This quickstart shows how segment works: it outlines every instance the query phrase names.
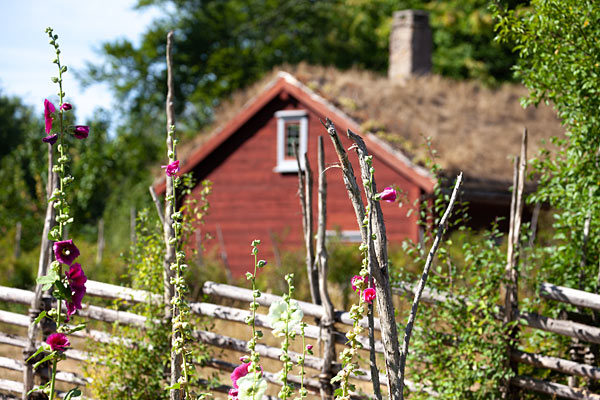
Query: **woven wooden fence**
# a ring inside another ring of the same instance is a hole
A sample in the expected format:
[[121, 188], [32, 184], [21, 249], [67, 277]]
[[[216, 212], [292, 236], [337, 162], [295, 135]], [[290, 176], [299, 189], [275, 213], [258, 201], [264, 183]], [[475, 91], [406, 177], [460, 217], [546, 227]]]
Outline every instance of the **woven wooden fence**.
[[[143, 328], [146, 321], [145, 317], [129, 312], [91, 305], [85, 305], [78, 313], [83, 319], [136, 326]], [[94, 281], [87, 281], [87, 296], [132, 302], [143, 302], [151, 299], [152, 295], [146, 292]], [[191, 308], [196, 314], [215, 319], [219, 319], [234, 323], [243, 323], [250, 312], [247, 310], [206, 302], [191, 303]], [[221, 349], [246, 353], [246, 338], [231, 337], [203, 330], [194, 330], [194, 337], [198, 340]], [[220, 298], [242, 301], [246, 304], [253, 298], [251, 290], [207, 281], [204, 286], [205, 293]], [[321, 383], [316, 378], [324, 368], [323, 359], [316, 356], [306, 356], [305, 366], [314, 372], [304, 379], [305, 385], [310, 392], [318, 397]], [[26, 305], [30, 305], [35, 292], [7, 287], [0, 287], [0, 301]], [[117, 343], [121, 345], [128, 345], [122, 339], [113, 337], [105, 331], [88, 329], [72, 334], [76, 337], [107, 343]], [[341, 311], [335, 311], [336, 328], [335, 333], [335, 342], [339, 345], [346, 343], [345, 332], [352, 323], [348, 313]], [[23, 314], [0, 310], [0, 322], [26, 329], [30, 323], [30, 316]], [[56, 380], [73, 385], [84, 386], [89, 383], [89, 379], [79, 374], [59, 370]], [[312, 316], [316, 321], [324, 315], [323, 307], [305, 302], [298, 302], [307, 322]], [[4, 379], [0, 379], [0, 391], [17, 395], [22, 394], [24, 386], [22, 382]], [[0, 332], [0, 344], [25, 348], [27, 344], [27, 338]], [[26, 366], [23, 360], [0, 357], [0, 368], [23, 372]], [[256, 349], [262, 357], [279, 361], [281, 348], [258, 344]], [[90, 359], [91, 355], [81, 348], [71, 348], [64, 353], [68, 359], [83, 363]], [[218, 359], [211, 359], [208, 363], [208, 367], [223, 371], [232, 372], [237, 364]], [[305, 330], [305, 336], [310, 339], [320, 340], [321, 331], [317, 325], [309, 324]], [[264, 293], [258, 300], [260, 305], [266, 307], [282, 297]], [[270, 384], [281, 385], [274, 371], [264, 371], [265, 378]], [[265, 314], [257, 314], [256, 323], [258, 327], [270, 329]], [[407, 381], [406, 385], [410, 391], [423, 390], [435, 397], [435, 392]], [[371, 382], [370, 370], [365, 369], [362, 376], [356, 377], [358, 381]], [[226, 394], [231, 387], [223, 385], [213, 390]], [[383, 344], [379, 341], [375, 341], [375, 350], [379, 353], [383, 353]], [[370, 350], [368, 338], [362, 336], [361, 341], [366, 351]], [[294, 383], [300, 383], [299, 376], [290, 376], [289, 380]], [[296, 361], [299, 354], [290, 352], [292, 361]], [[367, 328], [366, 317], [360, 324]], [[385, 384], [385, 377], [381, 376], [380, 381]], [[379, 331], [379, 323], [374, 326]], [[159, 296], [157, 300], [163, 299]]]

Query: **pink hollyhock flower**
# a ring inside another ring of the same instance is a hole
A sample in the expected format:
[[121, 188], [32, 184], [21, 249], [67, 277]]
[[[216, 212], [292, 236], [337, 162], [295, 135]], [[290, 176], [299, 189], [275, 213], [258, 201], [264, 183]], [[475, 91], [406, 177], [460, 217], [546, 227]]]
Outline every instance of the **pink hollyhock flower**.
[[161, 166], [161, 168], [165, 168], [166, 170], [166, 174], [171, 177], [176, 175], [180, 170], [179, 165], [179, 160], [177, 160], [170, 163], [171, 164]]
[[249, 363], [244, 363], [234, 369], [230, 376], [231, 378], [232, 383], [235, 389], [239, 389], [238, 388], [237, 380], [248, 374], [248, 369], [251, 363], [247, 362]]
[[359, 275], [355, 275], [351, 280], [351, 283], [353, 291], [358, 292], [360, 289], [359, 285], [360, 287], [364, 281], [365, 285], [366, 284], [368, 280], [368, 278], [367, 276], [363, 277]]
[[72, 105], [69, 103], [63, 103], [60, 107], [61, 110], [67, 111], [72, 109]]
[[379, 195], [380, 200], [383, 200], [389, 202], [394, 202], [396, 199], [396, 191], [394, 188], [390, 187], [386, 187]]
[[70, 343], [66, 335], [62, 333], [54, 333], [47, 337], [46, 343], [50, 346], [53, 351], [65, 351], [68, 346], [69, 348]]
[[80, 254], [79, 250], [74, 244], [72, 239], [67, 240], [55, 242], [53, 248], [56, 260], [62, 263], [70, 266], [73, 262]]
[[376, 293], [374, 288], [368, 288], [363, 291], [363, 295], [364, 301], [370, 304], [372, 303], [376, 296]]
[[51, 145], [52, 145], [57, 142], [58, 136], [57, 134], [53, 134], [55, 135], [50, 135], [43, 138], [42, 141]]
[[54, 106], [51, 102], [46, 99], [44, 101], [44, 110], [45, 126], [45, 130], [46, 134], [49, 134], [52, 128], [53, 118], [54, 118], [54, 114], [56, 110]]
[[229, 391], [228, 395], [230, 400], [237, 400], [238, 398], [238, 389], [234, 388], [231, 388]]
[[89, 131], [89, 126], [81, 125], [76, 125], [73, 132], [74, 136], [78, 139], [84, 139], [88, 137]]

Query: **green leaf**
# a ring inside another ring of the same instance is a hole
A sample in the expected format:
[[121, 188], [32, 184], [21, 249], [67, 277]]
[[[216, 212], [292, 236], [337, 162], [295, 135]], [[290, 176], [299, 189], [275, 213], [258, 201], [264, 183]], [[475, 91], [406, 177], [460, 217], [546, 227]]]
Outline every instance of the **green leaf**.
[[42, 276], [37, 278], [36, 281], [39, 284], [54, 284], [59, 278], [55, 271], [52, 270], [48, 275]]
[[47, 382], [47, 383], [37, 386], [33, 388], [29, 391], [27, 392], [27, 396], [28, 396], [33, 393], [38, 391], [42, 391], [49, 387], [50, 383], [51, 382]]
[[181, 386], [179, 382], [178, 382], [174, 384], [166, 387], [165, 389], [168, 390], [177, 390], [181, 388]]
[[62, 281], [59, 280], [54, 283], [55, 290], [56, 289], [53, 294], [54, 294], [57, 299], [62, 299], [67, 301], [71, 300], [71, 292], [65, 286]]
[[87, 323], [82, 323], [73, 327], [70, 327], [68, 331], [70, 335], [71, 334], [85, 329], [87, 325], [85, 324]]
[[64, 398], [64, 400], [70, 400], [74, 397], [78, 397], [82, 395], [82, 392], [77, 388], [73, 388], [68, 391]]
[[46, 349], [45, 345], [41, 345], [36, 351], [36, 352], [29, 357], [26, 361], [27, 362], [34, 358], [41, 353], [46, 350]]
[[56, 354], [55, 350], [44, 357], [44, 358], [33, 365], [33, 368], [36, 369], [42, 364], [48, 361], [53, 359]]
[[33, 322], [34, 325], [40, 323], [40, 322], [47, 314], [47, 312], [46, 311], [42, 311], [36, 318]]

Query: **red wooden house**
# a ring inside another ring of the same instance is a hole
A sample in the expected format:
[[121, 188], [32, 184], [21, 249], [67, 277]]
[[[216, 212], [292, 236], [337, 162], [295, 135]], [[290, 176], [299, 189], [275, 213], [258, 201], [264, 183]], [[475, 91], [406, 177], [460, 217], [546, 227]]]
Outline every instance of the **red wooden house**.
[[[197, 180], [209, 179], [212, 183], [209, 214], [203, 229], [217, 239], [208, 248], [217, 245], [225, 252], [233, 277], [241, 276], [253, 266], [253, 259], [250, 255], [250, 243], [255, 239], [262, 239], [261, 258], [273, 258], [272, 237], [277, 236], [286, 247], [278, 250], [297, 249], [303, 245], [302, 220], [298, 194], [297, 162], [293, 154], [293, 144], [298, 142], [301, 153], [307, 152], [312, 169], [317, 165], [317, 136], [322, 135], [325, 140], [325, 160], [327, 164], [337, 163], [337, 157], [325, 129], [320, 121], [329, 118], [334, 122], [346, 148], [352, 145], [344, 133], [349, 129], [355, 132], [361, 132], [359, 124], [343, 112], [305, 86], [291, 75], [281, 72], [276, 79], [205, 143], [185, 160], [182, 166], [182, 173], [192, 172]], [[409, 159], [373, 134], [369, 133], [363, 136], [370, 151], [373, 155], [378, 188], [394, 185], [402, 190], [411, 204], [433, 190], [434, 179], [425, 169], [412, 163]], [[328, 186], [328, 229], [332, 234], [339, 232], [344, 240], [357, 241], [360, 237], [355, 216], [344, 186], [340, 168], [331, 168], [326, 171]], [[408, 217], [406, 208], [399, 208], [397, 204], [383, 202], [389, 240], [398, 243], [407, 238], [418, 240], [417, 212]], [[355, 171], [359, 171], [356, 155], [350, 152]]]

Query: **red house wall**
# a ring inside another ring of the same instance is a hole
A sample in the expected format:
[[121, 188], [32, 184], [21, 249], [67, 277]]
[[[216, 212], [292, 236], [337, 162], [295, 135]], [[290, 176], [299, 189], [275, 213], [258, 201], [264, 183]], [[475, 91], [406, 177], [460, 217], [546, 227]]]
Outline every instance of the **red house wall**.
[[[308, 111], [308, 151], [311, 167], [314, 173], [317, 167], [317, 136], [324, 136], [325, 160], [327, 165], [337, 163], [337, 157], [327, 133], [319, 119], [325, 118], [291, 96], [284, 96], [273, 99], [217, 149], [207, 156], [193, 169], [197, 179], [209, 179], [212, 183], [212, 193], [209, 198], [210, 208], [203, 231], [211, 234], [214, 239], [205, 245], [209, 251], [219, 245], [217, 238], [217, 225], [221, 230], [226, 252], [233, 277], [242, 276], [253, 268], [254, 259], [250, 254], [252, 240], [261, 238], [260, 258], [273, 262], [273, 244], [271, 238], [273, 234], [283, 243], [280, 251], [303, 248], [302, 219], [298, 195], [298, 180], [296, 172], [283, 174], [273, 171], [277, 163], [276, 151], [277, 141], [277, 120], [274, 116], [275, 112], [284, 109], [300, 109]], [[343, 183], [341, 168], [329, 168], [326, 173], [328, 186], [327, 207], [328, 214], [327, 229], [358, 230], [355, 215]], [[418, 239], [417, 213], [406, 216], [406, 207], [400, 209], [397, 203], [382, 203], [389, 243], [400, 243], [404, 238]], [[420, 195], [420, 189], [408, 179], [394, 171], [386, 161], [374, 155], [375, 174], [379, 192], [386, 186], [394, 185], [402, 189], [408, 197], [406, 204], [412, 204]], [[351, 150], [350, 157], [356, 174], [360, 174], [356, 154]], [[318, 177], [314, 176], [313, 199], [316, 214]], [[351, 144], [342, 131], [338, 131], [342, 136], [342, 142], [346, 150]], [[341, 123], [333, 116], [329, 116], [338, 127]], [[198, 196], [198, 187], [192, 194]]]

